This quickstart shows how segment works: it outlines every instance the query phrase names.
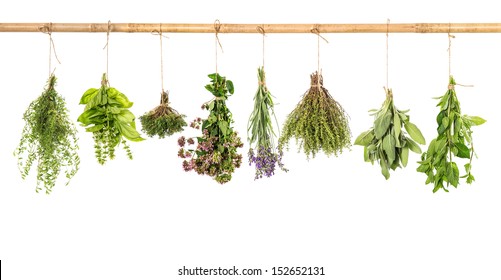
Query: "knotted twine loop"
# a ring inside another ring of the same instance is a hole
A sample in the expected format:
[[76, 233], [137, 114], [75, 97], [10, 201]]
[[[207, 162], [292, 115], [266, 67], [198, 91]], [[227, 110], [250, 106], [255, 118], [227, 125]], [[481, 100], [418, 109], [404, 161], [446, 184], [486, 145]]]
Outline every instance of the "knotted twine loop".
[[320, 81], [321, 74], [320, 65], [320, 38], [321, 38], [327, 43], [329, 43], [327, 39], [323, 37], [320, 33], [319, 25], [316, 25], [315, 27], [311, 29], [311, 32], [317, 35], [317, 75], [319, 75], [319, 77], [317, 81], [317, 87], [321, 88]]
[[219, 33], [222, 25], [218, 19], [216, 19], [214, 23], [215, 35], [215, 51], [216, 69], [216, 75], [218, 72], [218, 61], [217, 57], [218, 51], [218, 44], [222, 52], [224, 52], [218, 36]]
[[159, 28], [159, 30], [153, 30], [151, 33], [152, 35], [159, 36], [160, 40], [160, 67], [161, 81], [162, 95], [166, 92], [168, 96], [168, 94], [169, 93], [164, 90], [164, 75], [163, 56], [163, 42], [162, 38], [167, 38], [168, 40], [168, 37], [163, 35], [162, 30], [162, 23], [160, 23]]
[[58, 59], [56, 51], [54, 42], [52, 36], [52, 23], [51, 21], [48, 25], [44, 25], [39, 27], [39, 31], [45, 34], [48, 34], [49, 36], [49, 76], [51, 76], [53, 72], [52, 69], [51, 63], [52, 59], [51, 58], [53, 53], [58, 63], [61, 64], [60, 60]]

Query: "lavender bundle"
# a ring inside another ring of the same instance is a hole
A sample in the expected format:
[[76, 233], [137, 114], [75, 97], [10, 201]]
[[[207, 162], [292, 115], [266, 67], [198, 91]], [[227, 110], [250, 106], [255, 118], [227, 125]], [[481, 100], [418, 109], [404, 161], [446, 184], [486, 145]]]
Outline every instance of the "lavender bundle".
[[286, 172], [288, 171], [282, 162], [283, 153], [281, 150], [277, 152], [275, 146], [274, 139], [276, 135], [273, 129], [272, 122], [272, 116], [276, 119], [274, 112], [274, 105], [271, 94], [266, 85], [264, 67], [258, 68], [258, 89], [254, 98], [254, 109], [249, 119], [247, 131], [248, 133], [248, 140], [251, 146], [248, 153], [249, 159], [249, 165], [255, 164], [256, 171], [255, 174], [255, 179], [261, 179], [263, 176], [270, 177], [275, 174], [276, 165], [282, 170]]

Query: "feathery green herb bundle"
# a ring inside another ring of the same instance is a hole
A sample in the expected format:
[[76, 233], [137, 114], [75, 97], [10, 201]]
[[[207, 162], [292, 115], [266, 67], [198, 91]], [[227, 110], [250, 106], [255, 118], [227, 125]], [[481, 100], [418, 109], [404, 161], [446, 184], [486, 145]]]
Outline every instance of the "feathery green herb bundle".
[[351, 134], [347, 114], [338, 102], [331, 97], [327, 90], [323, 86], [323, 79], [320, 73], [316, 72], [311, 75], [311, 88], [304, 94], [303, 98], [292, 112], [288, 116], [284, 125], [281, 137], [279, 139], [279, 149], [288, 148], [289, 142], [291, 138], [295, 138], [299, 146], [299, 151], [302, 148], [307, 157], [314, 156], [321, 150], [328, 156], [333, 154], [337, 156], [345, 148], [351, 147]]
[[78, 148], [77, 141], [77, 132], [75, 126], [70, 119], [64, 98], [55, 91], [56, 77], [51, 75], [43, 92], [36, 100], [32, 101], [22, 117], [26, 123], [23, 129], [20, 142], [14, 154], [18, 159], [18, 165], [23, 179], [26, 178], [34, 162], [37, 162], [37, 180], [36, 193], [43, 189], [39, 185], [44, 184], [45, 191], [48, 195], [55, 185], [58, 175], [63, 168], [69, 184], [71, 178], [75, 175], [79, 168], [80, 159], [77, 152]]
[[[218, 182], [222, 184], [229, 182], [235, 169], [240, 167], [242, 159], [242, 155], [238, 153], [237, 149], [243, 146], [240, 138], [230, 125], [233, 123], [232, 115], [226, 104], [226, 99], [234, 93], [233, 83], [225, 78], [216, 73], [208, 75], [212, 82], [204, 87], [214, 95], [214, 99], [202, 105], [202, 109], [206, 109], [210, 112], [207, 119], [198, 118], [191, 123], [190, 127], [202, 130], [202, 136], [187, 138], [183, 136], [178, 139], [178, 143], [181, 148], [178, 153], [179, 157], [184, 159], [182, 164], [183, 168], [186, 172], [193, 170], [199, 174], [203, 174], [211, 176]], [[195, 139], [197, 143], [195, 149], [185, 149], [185, 145], [195, 145]]]
[[95, 144], [95, 156], [100, 164], [104, 164], [108, 159], [115, 159], [115, 148], [121, 143], [129, 158], [132, 159], [132, 153], [125, 139], [136, 142], [144, 140], [136, 130], [135, 117], [128, 109], [132, 107], [133, 103], [125, 95], [109, 85], [106, 74], [103, 74], [100, 88], [91, 88], [86, 91], [81, 98], [80, 103], [86, 105], [83, 113], [78, 117], [78, 121], [86, 127], [86, 132], [92, 132]]
[[[434, 183], [433, 193], [440, 189], [449, 192], [443, 182], [447, 182], [447, 186], [452, 185], [457, 188], [460, 178], [466, 178], [466, 182], [470, 184], [474, 181], [474, 177], [471, 172], [471, 164], [474, 153], [472, 138], [472, 126], [481, 125], [487, 121], [477, 116], [461, 115], [460, 104], [455, 91], [456, 82], [452, 76], [450, 76], [448, 90], [443, 96], [436, 98], [440, 100], [436, 107], [440, 107], [440, 111], [436, 118], [438, 126], [437, 130], [438, 136], [430, 142], [428, 149], [422, 154], [417, 171], [425, 173], [428, 177], [425, 184]], [[462, 158], [470, 160], [464, 166], [466, 174], [460, 177], [458, 166], [454, 161], [454, 157]]]
[[[421, 132], [416, 125], [410, 122], [410, 117], [406, 114], [408, 110], [402, 111], [398, 110], [394, 104], [393, 95], [391, 89], [385, 89], [386, 93], [386, 99], [379, 110], [371, 110], [375, 118], [374, 124], [371, 129], [360, 134], [356, 139], [354, 144], [364, 146], [364, 160], [373, 164], [376, 160], [380, 165], [383, 176], [388, 180], [390, 176], [389, 169], [395, 170], [397, 167], [401, 167], [400, 163], [405, 167], [408, 161], [409, 150], [419, 154], [422, 152], [418, 144], [425, 145], [425, 140]], [[402, 127], [406, 130], [410, 138], [406, 134], [403, 130]]]
[[170, 107], [168, 93], [162, 91], [160, 105], [156, 107], [152, 110], [139, 117], [142, 125], [142, 131], [146, 133], [150, 137], [157, 135], [161, 139], [166, 136], [170, 136], [177, 132], [181, 132], [187, 124], [184, 119], [186, 116], [178, 113], [176, 110]]
[[249, 165], [255, 164], [256, 170], [255, 179], [262, 178], [263, 174], [268, 177], [274, 175], [275, 165], [278, 164], [279, 168], [286, 172], [288, 171], [282, 162], [283, 151], [276, 151], [275, 140], [276, 135], [273, 129], [272, 120], [272, 115], [276, 122], [276, 117], [274, 113], [274, 105], [272, 96], [266, 85], [264, 67], [258, 68], [258, 87], [254, 99], [254, 108], [249, 119], [247, 131], [249, 141], [251, 146], [248, 152], [249, 160]]

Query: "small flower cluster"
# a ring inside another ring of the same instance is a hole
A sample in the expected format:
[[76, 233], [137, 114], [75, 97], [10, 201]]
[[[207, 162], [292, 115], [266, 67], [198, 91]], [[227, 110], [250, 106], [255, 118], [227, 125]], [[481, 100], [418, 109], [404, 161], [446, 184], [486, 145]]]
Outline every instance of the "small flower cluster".
[[[183, 136], [178, 139], [178, 144], [180, 148], [178, 152], [178, 157], [183, 158], [182, 168], [187, 172], [194, 170], [197, 174], [204, 175], [208, 175], [212, 177], [218, 182], [222, 184], [229, 182], [235, 169], [240, 167], [242, 160], [242, 155], [237, 153], [237, 148], [244, 147], [239, 136], [234, 131], [226, 141], [222, 142], [216, 137], [210, 136], [207, 130], [204, 130], [202, 137], [196, 137], [197, 140], [196, 149], [190, 149], [185, 146], [195, 145], [195, 138], [186, 138]], [[189, 127], [197, 128], [201, 127], [202, 119], [198, 118], [191, 123]]]
[[266, 148], [263, 146], [259, 146], [256, 156], [253, 149], [249, 149], [248, 155], [249, 159], [249, 163], [250, 167], [254, 162], [256, 168], [255, 179], [259, 179], [263, 177], [263, 176], [270, 177], [274, 174], [277, 163], [279, 168], [283, 171], [287, 172], [289, 170], [284, 167], [284, 164], [282, 163], [282, 159], [283, 153], [281, 149], [277, 154], [270, 147]]

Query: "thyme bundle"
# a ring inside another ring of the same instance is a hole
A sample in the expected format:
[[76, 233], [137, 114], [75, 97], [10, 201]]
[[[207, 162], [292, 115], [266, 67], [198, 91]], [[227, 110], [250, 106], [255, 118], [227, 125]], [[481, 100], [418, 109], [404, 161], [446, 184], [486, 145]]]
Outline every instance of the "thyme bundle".
[[[200, 175], [209, 175], [219, 183], [223, 184], [229, 182], [235, 169], [240, 167], [242, 159], [242, 155], [238, 153], [237, 149], [244, 146], [237, 133], [231, 125], [233, 122], [232, 115], [229, 109], [226, 105], [226, 99], [234, 93], [233, 83], [217, 73], [207, 75], [211, 80], [210, 84], [206, 85], [206, 89], [214, 95], [214, 99], [202, 105], [202, 109], [209, 110], [209, 116], [205, 119], [197, 118], [189, 126], [196, 129], [201, 129], [202, 135], [198, 137], [193, 137], [187, 138], [183, 136], [178, 139], [179, 149], [178, 156], [184, 159], [182, 164], [183, 168], [186, 172], [193, 170]], [[189, 146], [196, 146], [196, 148], [189, 148]]]
[[142, 131], [146, 133], [150, 138], [156, 135], [161, 139], [166, 136], [170, 136], [175, 133], [183, 131], [184, 128], [187, 124], [184, 119], [186, 116], [179, 113], [169, 105], [169, 98], [167, 92], [162, 92], [161, 96], [160, 105], [156, 107], [152, 110], [146, 113], [139, 117], [140, 121], [142, 125]]
[[266, 85], [264, 66], [258, 69], [258, 87], [254, 99], [254, 108], [249, 119], [247, 131], [248, 135], [248, 140], [251, 146], [248, 153], [249, 159], [249, 165], [255, 164], [256, 171], [255, 176], [255, 180], [264, 176], [269, 177], [274, 175], [276, 164], [282, 170], [286, 172], [288, 171], [282, 162], [283, 150], [276, 151], [275, 142], [274, 140], [276, 136], [272, 123], [272, 117], [276, 119], [274, 112], [274, 103], [271, 94]]
[[[374, 123], [372, 128], [360, 134], [356, 139], [354, 143], [356, 145], [364, 146], [364, 160], [373, 164], [376, 160], [380, 165], [383, 176], [388, 180], [390, 176], [390, 169], [395, 170], [400, 167], [400, 163], [405, 167], [408, 161], [409, 150], [418, 153], [422, 153], [418, 144], [425, 145], [425, 140], [421, 132], [416, 125], [410, 122], [410, 117], [406, 114], [409, 110], [399, 111], [394, 104], [393, 95], [391, 89], [385, 89], [386, 93], [386, 98], [382, 106], [379, 110], [371, 110], [372, 114], [375, 118]], [[406, 129], [407, 135], [403, 129]]]
[[77, 142], [77, 132], [74, 124], [70, 119], [64, 98], [55, 90], [56, 81], [56, 77], [52, 74], [49, 78], [46, 86], [43, 92], [38, 98], [31, 102], [24, 114], [22, 119], [26, 122], [23, 129], [20, 142], [14, 153], [18, 160], [18, 164], [23, 180], [27, 177], [33, 164], [37, 163], [37, 179], [36, 192], [42, 191], [42, 183], [47, 195], [51, 192], [56, 183], [59, 174], [63, 169], [67, 180], [66, 185], [79, 169], [80, 160], [77, 152], [79, 148]]
[[81, 98], [80, 103], [86, 105], [84, 111], [77, 119], [82, 125], [87, 127], [85, 131], [93, 133], [93, 137], [95, 144], [95, 156], [100, 164], [104, 164], [109, 159], [115, 159], [115, 148], [121, 143], [129, 159], [132, 159], [132, 153], [125, 139], [136, 142], [144, 140], [136, 130], [135, 117], [128, 109], [132, 107], [133, 103], [125, 95], [109, 85], [106, 74], [103, 74], [100, 88], [91, 88], [86, 91]]
[[[441, 189], [448, 193], [447, 187], [451, 185], [457, 188], [460, 178], [466, 178], [466, 183], [471, 184], [475, 179], [471, 172], [471, 165], [473, 157], [475, 154], [473, 147], [471, 127], [485, 123], [487, 121], [480, 117], [474, 116], [462, 115], [459, 101], [456, 94], [455, 89], [456, 83], [452, 75], [450, 76], [448, 89], [443, 96], [436, 98], [440, 100], [436, 107], [440, 107], [440, 111], [436, 119], [438, 126], [437, 130], [438, 136], [430, 142], [427, 151], [422, 154], [417, 171], [427, 174], [426, 184], [434, 183], [433, 193]], [[456, 157], [469, 160], [464, 166], [466, 174], [460, 177], [459, 172], [459, 168], [454, 160]]]
[[348, 116], [342, 107], [329, 93], [323, 86], [323, 78], [320, 73], [316, 72], [310, 75], [311, 79], [311, 87], [304, 95], [302, 99], [293, 111], [288, 115], [283, 128], [282, 134], [279, 139], [279, 149], [288, 148], [290, 139], [295, 138], [299, 146], [299, 150], [303, 149], [307, 157], [314, 157], [321, 150], [328, 156], [334, 154], [336, 157], [345, 148], [351, 148], [351, 132], [349, 127]]

